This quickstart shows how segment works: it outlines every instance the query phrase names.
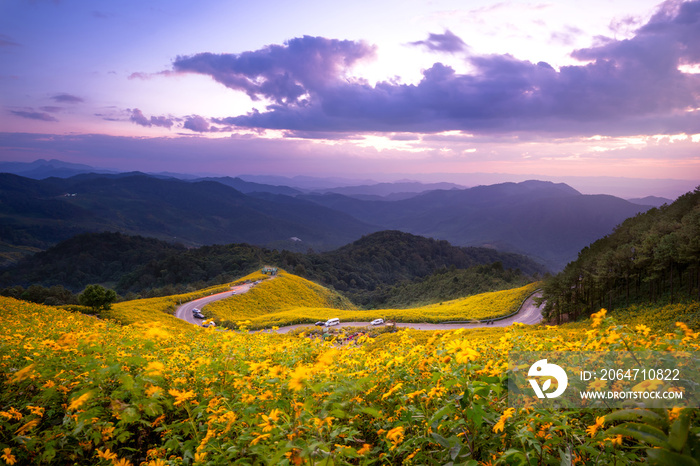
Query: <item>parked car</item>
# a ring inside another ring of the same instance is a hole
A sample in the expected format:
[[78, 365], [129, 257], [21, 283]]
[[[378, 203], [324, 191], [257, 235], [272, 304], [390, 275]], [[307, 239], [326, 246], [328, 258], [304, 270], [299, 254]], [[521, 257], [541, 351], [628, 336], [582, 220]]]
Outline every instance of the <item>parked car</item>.
[[205, 321], [202, 325], [202, 327], [215, 327], [216, 325], [214, 321], [212, 320], [208, 321]]
[[327, 320], [324, 325], [327, 327], [331, 326], [338, 325], [340, 322], [339, 318], [334, 318]]
[[384, 320], [383, 318], [379, 318], [374, 320], [371, 322], [371, 325], [380, 325], [384, 324]]
[[317, 321], [315, 324], [315, 326], [323, 326], [325, 325], [326, 321]]
[[195, 309], [194, 311], [193, 309], [193, 317], [199, 319], [204, 319], [205, 317], [199, 310]]

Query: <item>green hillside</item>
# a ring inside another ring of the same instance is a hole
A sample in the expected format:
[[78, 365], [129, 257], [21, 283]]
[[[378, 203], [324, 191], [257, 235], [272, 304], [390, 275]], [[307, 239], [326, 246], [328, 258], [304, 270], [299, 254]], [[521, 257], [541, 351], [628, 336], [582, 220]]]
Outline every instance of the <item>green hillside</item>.
[[670, 205], [655, 208], [628, 219], [618, 226], [613, 233], [593, 243], [579, 253], [577, 260], [568, 264], [564, 271], [547, 281], [544, 288], [545, 312], [555, 319], [584, 317], [602, 307], [615, 308], [634, 303], [673, 303], [681, 301], [700, 301], [700, 188], [680, 197]]

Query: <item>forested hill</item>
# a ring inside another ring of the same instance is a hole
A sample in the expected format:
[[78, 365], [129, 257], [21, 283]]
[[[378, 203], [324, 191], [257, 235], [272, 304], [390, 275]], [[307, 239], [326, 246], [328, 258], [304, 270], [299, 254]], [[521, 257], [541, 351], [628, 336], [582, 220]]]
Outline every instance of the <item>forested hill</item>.
[[381, 228], [366, 224], [346, 214], [297, 198], [279, 195], [270, 199], [247, 195], [222, 183], [211, 181], [188, 182], [175, 179], [162, 179], [135, 172], [116, 175], [84, 174], [65, 179], [53, 178], [38, 181], [0, 172], [0, 239], [9, 245], [45, 249], [80, 233], [88, 232], [119, 231], [126, 234], [148, 236], [196, 247], [207, 244], [247, 243], [265, 245], [286, 241], [293, 237], [302, 238], [304, 249], [331, 250]]
[[579, 253], [577, 260], [568, 264], [563, 272], [547, 281], [543, 295], [547, 301], [545, 312], [557, 317], [565, 314], [572, 319], [606, 307], [622, 306], [632, 302], [674, 301], [691, 299], [700, 300], [700, 186], [695, 191], [685, 194], [669, 205], [655, 208], [628, 219], [618, 226], [613, 233], [593, 243]]
[[506, 278], [541, 276], [546, 272], [544, 267], [523, 256], [482, 248], [465, 248], [452, 246], [445, 241], [438, 241], [395, 231], [385, 231], [372, 234], [334, 251], [307, 254], [273, 250], [245, 244], [219, 245], [188, 249], [150, 238], [134, 237], [116, 233], [82, 234], [34, 256], [0, 273], [0, 287], [37, 285], [48, 286], [60, 285], [77, 292], [90, 283], [110, 284], [119, 294], [136, 293], [145, 296], [168, 294], [233, 280], [265, 264], [274, 265], [341, 291], [351, 298], [369, 301], [374, 300], [374, 291], [405, 281], [413, 281], [450, 268], [463, 269], [478, 265], [498, 263], [495, 269], [502, 269]]

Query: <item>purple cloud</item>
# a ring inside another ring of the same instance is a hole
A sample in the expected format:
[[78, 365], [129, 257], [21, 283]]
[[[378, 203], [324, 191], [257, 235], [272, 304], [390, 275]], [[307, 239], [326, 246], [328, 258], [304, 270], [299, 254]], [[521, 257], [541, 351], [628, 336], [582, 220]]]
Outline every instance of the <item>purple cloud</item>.
[[186, 129], [197, 132], [216, 132], [216, 127], [211, 127], [206, 119], [198, 115], [193, 116], [187, 117], [183, 126]]
[[[179, 57], [174, 64], [175, 70], [205, 74], [233, 89], [244, 91], [253, 98], [268, 98], [272, 103], [264, 110], [222, 119], [222, 123], [244, 127], [279, 129], [306, 133], [375, 131], [388, 132], [436, 132], [450, 130], [489, 133], [517, 132], [552, 133], [567, 135], [614, 135], [650, 133], [695, 132], [700, 125], [700, 111], [687, 111], [700, 107], [700, 75], [680, 72], [679, 65], [700, 63], [700, 0], [682, 3], [668, 1], [632, 38], [620, 41], [611, 39], [600, 40], [592, 47], [574, 51], [571, 55], [585, 63], [556, 70], [547, 63], [523, 61], [508, 55], [471, 55], [468, 59], [474, 72], [462, 74], [439, 62], [423, 72], [421, 82], [411, 85], [392, 82], [380, 82], [373, 86], [361, 81], [345, 79], [346, 71], [355, 61], [374, 55], [374, 48], [363, 43], [308, 37], [291, 40], [284, 46], [269, 46], [257, 51], [233, 55], [198, 54], [192, 57]], [[435, 47], [443, 42], [434, 38]]]
[[245, 92], [254, 100], [265, 98], [275, 101], [279, 105], [305, 105], [307, 93], [328, 87], [342, 82], [343, 75], [353, 64], [362, 59], [374, 57], [376, 48], [363, 42], [343, 41], [318, 37], [305, 36], [287, 41], [284, 45], [270, 45], [260, 50], [238, 54], [222, 54], [202, 53], [191, 56], [180, 56], [172, 63], [175, 71], [196, 73], [208, 75], [229, 88]]
[[467, 44], [460, 38], [447, 29], [444, 34], [438, 34], [430, 33], [427, 40], [412, 42], [409, 44], [418, 46], [421, 45], [426, 47], [431, 51], [455, 53], [468, 50]]
[[61, 93], [53, 96], [50, 98], [57, 102], [64, 103], [81, 103], [85, 100], [81, 98], [70, 94], [65, 93]]
[[56, 118], [49, 114], [44, 112], [28, 111], [10, 110], [10, 113], [23, 118], [51, 122], [59, 122]]
[[161, 116], [151, 116], [150, 119], [145, 116], [140, 109], [136, 108], [131, 110], [130, 121], [144, 127], [158, 126], [160, 127], [171, 128], [175, 122], [172, 119]]

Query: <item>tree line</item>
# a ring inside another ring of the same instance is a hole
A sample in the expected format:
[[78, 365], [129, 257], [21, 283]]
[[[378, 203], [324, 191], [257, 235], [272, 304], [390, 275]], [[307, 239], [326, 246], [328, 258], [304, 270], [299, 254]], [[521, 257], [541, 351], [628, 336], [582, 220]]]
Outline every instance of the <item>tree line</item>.
[[700, 300], [700, 186], [670, 204], [641, 213], [624, 221], [609, 235], [581, 250], [576, 260], [568, 264], [562, 272], [546, 281], [543, 294], [545, 314], [557, 321], [567, 318], [573, 320], [596, 311], [603, 307], [611, 309], [635, 303], [663, 301], [673, 303], [682, 300]]

